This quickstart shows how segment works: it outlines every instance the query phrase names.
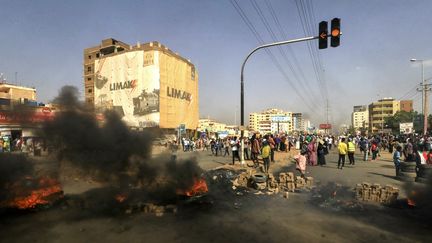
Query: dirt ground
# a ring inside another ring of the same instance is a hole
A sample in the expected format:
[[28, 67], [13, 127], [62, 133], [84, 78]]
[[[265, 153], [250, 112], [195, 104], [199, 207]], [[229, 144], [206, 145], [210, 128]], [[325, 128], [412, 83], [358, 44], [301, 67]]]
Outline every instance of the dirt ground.
[[[282, 194], [270, 195], [262, 194], [252, 189], [233, 190], [229, 179], [236, 175], [225, 171], [238, 171], [246, 168], [239, 165], [229, 165], [232, 161], [230, 157], [214, 156], [206, 150], [198, 152], [178, 152], [178, 158], [195, 157], [200, 166], [208, 172], [209, 195], [205, 199], [189, 203], [179, 202], [177, 214], [167, 213], [160, 217], [146, 213], [125, 213], [123, 209], [115, 208], [100, 210], [83, 209], [62, 204], [46, 209], [24, 213], [20, 212], [4, 214], [0, 220], [0, 242], [283, 242], [287, 241], [298, 242], [430, 242], [432, 238], [432, 225], [429, 219], [421, 218], [422, 210], [403, 207], [389, 207], [376, 204], [368, 204], [352, 201], [352, 189], [357, 183], [366, 182], [394, 185], [403, 188], [403, 182], [396, 180], [390, 154], [384, 151], [378, 161], [361, 161], [359, 155], [355, 166], [346, 166], [343, 171], [337, 169], [337, 155], [333, 152], [327, 156], [327, 165], [323, 167], [317, 166], [307, 168], [307, 175], [314, 177], [317, 186], [315, 190], [290, 193], [288, 198], [284, 198]], [[78, 194], [102, 186], [92, 180], [69, 176], [62, 178], [66, 195]], [[295, 171], [291, 157], [296, 151], [290, 153], [276, 152], [276, 162], [270, 165], [273, 173]], [[336, 190], [334, 185], [338, 185], [338, 197], [331, 198], [326, 192]]]

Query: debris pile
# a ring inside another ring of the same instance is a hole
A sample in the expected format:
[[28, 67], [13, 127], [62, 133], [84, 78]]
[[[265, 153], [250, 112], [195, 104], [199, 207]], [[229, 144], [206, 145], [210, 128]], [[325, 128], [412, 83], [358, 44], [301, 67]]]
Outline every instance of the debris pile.
[[285, 172], [280, 173], [278, 177], [276, 177], [272, 174], [253, 173], [250, 171], [248, 172], [242, 172], [233, 182], [233, 188], [242, 187], [252, 187], [257, 190], [263, 190], [267, 189], [270, 194], [282, 192], [294, 192], [301, 189], [309, 189], [313, 187], [313, 178], [309, 177], [303, 178], [299, 176], [295, 177], [293, 172], [289, 172], [285, 173]]
[[399, 194], [399, 190], [398, 188], [391, 185], [387, 185], [383, 187], [379, 184], [373, 183], [375, 184], [366, 183], [368, 182], [364, 182], [361, 184], [357, 184], [356, 189], [356, 197], [358, 200], [375, 202], [379, 203], [390, 204], [395, 202], [396, 201]]

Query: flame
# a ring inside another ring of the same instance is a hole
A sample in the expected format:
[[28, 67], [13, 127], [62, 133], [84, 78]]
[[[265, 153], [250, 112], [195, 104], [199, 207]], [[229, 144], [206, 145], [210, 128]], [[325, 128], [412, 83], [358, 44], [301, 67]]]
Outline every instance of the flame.
[[184, 190], [177, 190], [177, 194], [181, 195], [185, 195], [189, 197], [197, 196], [199, 195], [206, 194], [208, 191], [207, 183], [206, 182], [203, 178], [199, 179], [194, 178], [194, 183], [190, 189], [188, 190], [182, 191]]
[[[1, 207], [2, 206], [21, 209], [29, 209], [34, 208], [39, 205], [49, 204], [51, 201], [49, 197], [55, 194], [59, 194], [57, 198], [63, 197], [62, 190], [60, 183], [56, 180], [51, 178], [43, 177], [38, 180], [27, 177], [22, 180], [16, 182], [9, 187], [11, 192], [14, 196], [11, 200], [1, 203]], [[28, 188], [30, 186], [33, 188]]]
[[416, 196], [416, 192], [415, 191], [411, 191], [411, 194], [410, 197], [408, 197], [407, 198], [407, 204], [412, 207], [415, 207], [416, 206], [416, 202], [412, 199], [414, 198], [410, 198], [411, 197], [415, 197]]
[[119, 194], [115, 196], [116, 201], [118, 201], [120, 203], [124, 202], [127, 198], [127, 196], [123, 194]]

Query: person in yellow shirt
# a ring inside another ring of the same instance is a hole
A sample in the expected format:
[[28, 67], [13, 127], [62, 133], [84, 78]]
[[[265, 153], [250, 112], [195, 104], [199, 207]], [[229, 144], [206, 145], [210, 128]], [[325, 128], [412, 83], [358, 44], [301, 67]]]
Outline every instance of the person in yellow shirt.
[[348, 155], [349, 161], [350, 163], [348, 164], [353, 165], [355, 164], [354, 154], [355, 152], [355, 145], [353, 141], [352, 142], [352, 138], [349, 138], [349, 141], [347, 145], [348, 149]]
[[[342, 138], [340, 143], [338, 145], [339, 158], [338, 161], [338, 169], [343, 169], [345, 162], [345, 156], [347, 153], [348, 148], [346, 143], [345, 142], [345, 138]], [[342, 161], [342, 166], [341, 164]]]
[[263, 145], [261, 153], [264, 163], [264, 167], [265, 173], [268, 173], [269, 171], [270, 160], [271, 148], [267, 140], [264, 139], [262, 145], [263, 143]]

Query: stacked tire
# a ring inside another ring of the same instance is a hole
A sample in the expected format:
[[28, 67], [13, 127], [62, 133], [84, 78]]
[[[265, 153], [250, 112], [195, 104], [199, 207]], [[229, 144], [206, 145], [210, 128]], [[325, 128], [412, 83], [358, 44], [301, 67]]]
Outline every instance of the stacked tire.
[[416, 182], [427, 183], [427, 181], [432, 175], [432, 165], [426, 164], [420, 164], [417, 168], [417, 176], [415, 180]]
[[410, 182], [414, 182], [417, 176], [416, 169], [416, 163], [414, 162], [401, 162], [401, 165], [400, 170], [398, 178], [403, 181]]
[[266, 175], [261, 173], [258, 173], [251, 176], [252, 184], [256, 190], [264, 190], [267, 186], [267, 177]]

